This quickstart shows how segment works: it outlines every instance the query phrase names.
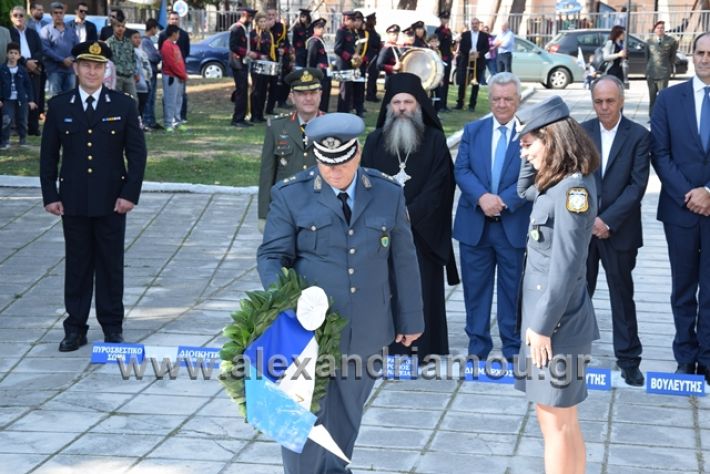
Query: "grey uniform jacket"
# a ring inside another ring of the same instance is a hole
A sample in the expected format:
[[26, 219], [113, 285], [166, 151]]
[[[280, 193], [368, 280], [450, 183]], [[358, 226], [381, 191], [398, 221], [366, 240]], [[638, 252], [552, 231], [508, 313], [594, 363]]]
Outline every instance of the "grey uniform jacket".
[[282, 265], [292, 267], [310, 283], [322, 287], [332, 300], [333, 308], [350, 321], [342, 334], [341, 349], [343, 354], [373, 355], [394, 340], [395, 333], [412, 334], [424, 331], [424, 323], [419, 270], [402, 188], [389, 177], [378, 171], [362, 168], [358, 170], [351, 224], [346, 224], [341, 203], [315, 167], [275, 184], [272, 190], [272, 201], [265, 228], [263, 242], [257, 252], [258, 273], [265, 288], [276, 282]]
[[[304, 145], [303, 135], [297, 115], [295, 112], [272, 120], [267, 124], [262, 151], [259, 187], [258, 206], [258, 219], [265, 219], [269, 208], [271, 187], [276, 183], [308, 168], [315, 165], [315, 157], [312, 144]], [[319, 111], [318, 115], [323, 115]]]
[[[552, 338], [553, 349], [561, 347], [572, 347], [588, 343], [600, 337], [594, 312], [587, 288], [586, 275], [586, 262], [593, 224], [597, 213], [597, 203], [595, 179], [592, 173], [584, 177], [578, 173], [568, 176], [542, 193], [538, 193], [534, 183], [536, 174], [530, 163], [522, 162], [517, 191], [520, 196], [533, 201], [528, 235], [527, 254], [522, 288], [521, 325], [521, 335], [528, 327], [538, 333]], [[568, 200], [581, 199], [585, 190], [587, 195], [585, 212], [575, 212], [568, 210]]]
[[646, 43], [645, 47], [646, 75], [647, 79], [656, 80], [667, 80], [671, 78], [678, 48], [678, 42], [672, 36], [664, 35], [659, 42], [654, 34]]

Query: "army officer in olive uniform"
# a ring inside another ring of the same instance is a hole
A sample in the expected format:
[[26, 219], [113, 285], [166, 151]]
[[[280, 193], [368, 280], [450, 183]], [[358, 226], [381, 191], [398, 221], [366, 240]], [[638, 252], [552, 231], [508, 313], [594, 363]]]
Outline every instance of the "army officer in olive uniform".
[[516, 388], [526, 392], [528, 400], [534, 402], [545, 445], [545, 470], [547, 474], [585, 473], [584, 442], [577, 418], [576, 406], [586, 398], [585, 366], [590, 353], [592, 341], [600, 337], [586, 281], [586, 260], [597, 210], [597, 198], [594, 173], [599, 164], [599, 157], [591, 140], [578, 123], [570, 117], [568, 108], [558, 95], [518, 113], [521, 156], [527, 162], [522, 164], [518, 184], [518, 195], [533, 201], [528, 234], [527, 255], [522, 286], [521, 317], [521, 336], [523, 343], [516, 368]]
[[266, 128], [262, 152], [259, 187], [258, 216], [262, 228], [268, 212], [270, 200], [270, 189], [276, 183], [316, 164], [312, 145], [306, 141], [305, 126], [314, 118], [322, 114], [319, 110], [321, 99], [323, 73], [316, 68], [307, 68], [294, 71], [286, 76], [285, 81], [291, 88], [291, 98], [296, 110], [290, 114], [270, 120]]
[[[146, 162], [146, 146], [135, 101], [128, 96], [102, 86], [106, 64], [112, 52], [104, 42], [91, 41], [78, 44], [71, 51], [76, 60], [73, 66], [79, 82], [77, 89], [55, 96], [50, 102], [42, 135], [40, 157], [40, 178], [45, 209], [54, 215], [61, 216], [66, 246], [65, 275], [65, 303], [68, 316], [64, 322], [65, 336], [59, 347], [59, 351], [72, 351], [87, 343], [87, 324], [95, 280], [96, 292], [96, 314], [103, 331], [105, 342], [122, 343], [124, 246], [126, 215], [138, 203]], [[61, 149], [61, 169], [57, 172]]]
[[[368, 357], [381, 353], [383, 347], [395, 340], [408, 346], [423, 333], [424, 323], [419, 270], [402, 188], [391, 178], [378, 171], [359, 167], [361, 151], [357, 136], [364, 131], [364, 121], [352, 114], [336, 113], [317, 118], [306, 127], [307, 136], [314, 142], [317, 166], [278, 183], [272, 189], [272, 201], [262, 243], [257, 252], [258, 273], [265, 288], [276, 282], [282, 266], [292, 267], [311, 284], [320, 286], [333, 301], [332, 308], [349, 321], [341, 336], [342, 355], [361, 356], [364, 368]], [[358, 378], [351, 365], [349, 371], [338, 371], [329, 383], [326, 396], [318, 418], [347, 456], [351, 458], [365, 403], [375, 382], [374, 374], [365, 373]], [[301, 454], [282, 450], [286, 474], [333, 474], [350, 472], [339, 458], [309, 440]]]

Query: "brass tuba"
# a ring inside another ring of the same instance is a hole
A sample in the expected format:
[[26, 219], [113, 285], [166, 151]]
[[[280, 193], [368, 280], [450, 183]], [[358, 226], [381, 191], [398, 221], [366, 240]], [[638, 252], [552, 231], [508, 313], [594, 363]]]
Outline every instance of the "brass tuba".
[[351, 60], [351, 64], [353, 68], [357, 69], [363, 64], [362, 54], [364, 46], [367, 42], [367, 38], [361, 38], [356, 41], [355, 46], [355, 51], [352, 59]]

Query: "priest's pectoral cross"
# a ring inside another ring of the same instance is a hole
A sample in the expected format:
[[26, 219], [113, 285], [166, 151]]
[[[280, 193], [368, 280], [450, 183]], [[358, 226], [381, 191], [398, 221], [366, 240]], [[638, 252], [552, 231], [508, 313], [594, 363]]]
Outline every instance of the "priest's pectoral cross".
[[400, 163], [399, 165], [400, 171], [395, 175], [392, 177], [403, 187], [404, 187], [406, 183], [412, 177], [405, 172], [406, 163]]

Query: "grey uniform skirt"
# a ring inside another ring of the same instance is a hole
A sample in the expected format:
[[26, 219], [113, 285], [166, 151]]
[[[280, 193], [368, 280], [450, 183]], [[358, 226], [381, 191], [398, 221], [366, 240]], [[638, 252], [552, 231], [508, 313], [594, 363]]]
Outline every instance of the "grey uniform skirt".
[[556, 347], [553, 340], [553, 358], [544, 369], [538, 369], [531, 361], [529, 348], [526, 344], [521, 345], [520, 354], [514, 370], [516, 378], [515, 388], [526, 393], [527, 399], [532, 402], [544, 405], [564, 408], [574, 406], [587, 399], [586, 376], [586, 365], [590, 359], [591, 349], [591, 343], [573, 347]]

